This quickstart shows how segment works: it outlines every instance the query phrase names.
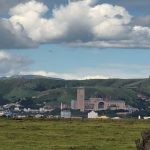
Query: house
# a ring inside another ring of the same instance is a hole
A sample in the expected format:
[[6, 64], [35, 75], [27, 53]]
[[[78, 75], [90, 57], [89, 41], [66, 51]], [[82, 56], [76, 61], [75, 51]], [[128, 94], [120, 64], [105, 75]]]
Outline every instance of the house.
[[114, 117], [110, 119], [117, 120], [122, 119], [119, 117]]
[[101, 116], [97, 118], [101, 119], [109, 119], [109, 117], [105, 116]]
[[150, 119], [150, 116], [146, 117], [142, 117], [146, 120]]
[[71, 111], [67, 110], [61, 110], [61, 118], [71, 118]]
[[4, 115], [4, 111], [0, 111], [0, 116], [3, 116]]
[[88, 118], [98, 118], [98, 113], [94, 112], [96, 111], [92, 111], [88, 113]]

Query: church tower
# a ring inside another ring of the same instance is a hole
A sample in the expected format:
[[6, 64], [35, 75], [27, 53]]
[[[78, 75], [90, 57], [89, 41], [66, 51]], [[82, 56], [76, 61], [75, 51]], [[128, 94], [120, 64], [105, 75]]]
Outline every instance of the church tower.
[[81, 112], [84, 112], [85, 106], [84, 102], [85, 100], [85, 89], [83, 87], [79, 87], [78, 89], [77, 87], [77, 109], [80, 109]]

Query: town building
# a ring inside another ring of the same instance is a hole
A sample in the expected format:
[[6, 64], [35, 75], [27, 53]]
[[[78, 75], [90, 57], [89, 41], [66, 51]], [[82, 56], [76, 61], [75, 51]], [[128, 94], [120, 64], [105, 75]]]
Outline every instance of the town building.
[[88, 113], [88, 118], [98, 118], [98, 113], [94, 112], [96, 111], [92, 111]]
[[107, 98], [97, 97], [99, 98], [91, 98], [87, 100], [85, 98], [85, 89], [84, 87], [81, 87], [77, 88], [77, 100], [72, 100], [71, 103], [71, 109], [78, 109], [82, 112], [86, 111], [90, 111], [94, 110], [92, 111], [109, 110], [107, 109], [112, 110], [120, 110], [118, 109], [126, 110], [126, 106], [124, 101], [119, 100], [115, 101], [117, 100], [110, 100]]
[[4, 111], [0, 111], [0, 117], [3, 116], [4, 116]]
[[97, 117], [100, 119], [111, 119], [109, 117], [104, 115], [104, 116]]
[[64, 107], [62, 106], [64, 106], [62, 102], [61, 105], [61, 115], [60, 113], [62, 119], [63, 118], [71, 118], [71, 111], [66, 109], [64, 109]]
[[71, 118], [71, 111], [67, 110], [62, 110], [61, 113], [61, 118]]
[[143, 117], [144, 120], [146, 120], [150, 119], [150, 116], [146, 117]]

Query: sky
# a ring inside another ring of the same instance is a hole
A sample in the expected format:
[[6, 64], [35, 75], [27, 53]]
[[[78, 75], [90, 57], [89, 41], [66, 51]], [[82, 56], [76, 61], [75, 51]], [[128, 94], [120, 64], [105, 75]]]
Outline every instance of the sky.
[[150, 34], [150, 1], [146, 0], [128, 0], [124, 1], [120, 0], [78, 0], [70, 3], [66, 0], [0, 0], [0, 76], [27, 75], [39, 75], [58, 78], [69, 79], [96, 79], [119, 78], [147, 78], [150, 74]]

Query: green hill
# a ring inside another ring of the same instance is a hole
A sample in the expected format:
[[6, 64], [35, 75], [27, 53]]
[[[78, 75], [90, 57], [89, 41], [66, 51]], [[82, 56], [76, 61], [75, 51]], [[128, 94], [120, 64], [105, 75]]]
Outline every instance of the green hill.
[[150, 79], [113, 79], [85, 80], [65, 80], [48, 78], [40, 77], [32, 77], [28, 76], [28, 77], [23, 76], [21, 77], [5, 78], [0, 80], [0, 104], [3, 104], [5, 102], [12, 102], [17, 101], [26, 97], [32, 98], [34, 100], [38, 103], [49, 102], [54, 103], [62, 101], [68, 103], [73, 99], [76, 99], [76, 88], [80, 86], [84, 86], [86, 90], [86, 98], [93, 97], [95, 97], [99, 95], [110, 97], [115, 100], [119, 99], [123, 100], [128, 104], [136, 107], [140, 104], [137, 100], [137, 95], [140, 94], [145, 95], [146, 99], [150, 99]]

